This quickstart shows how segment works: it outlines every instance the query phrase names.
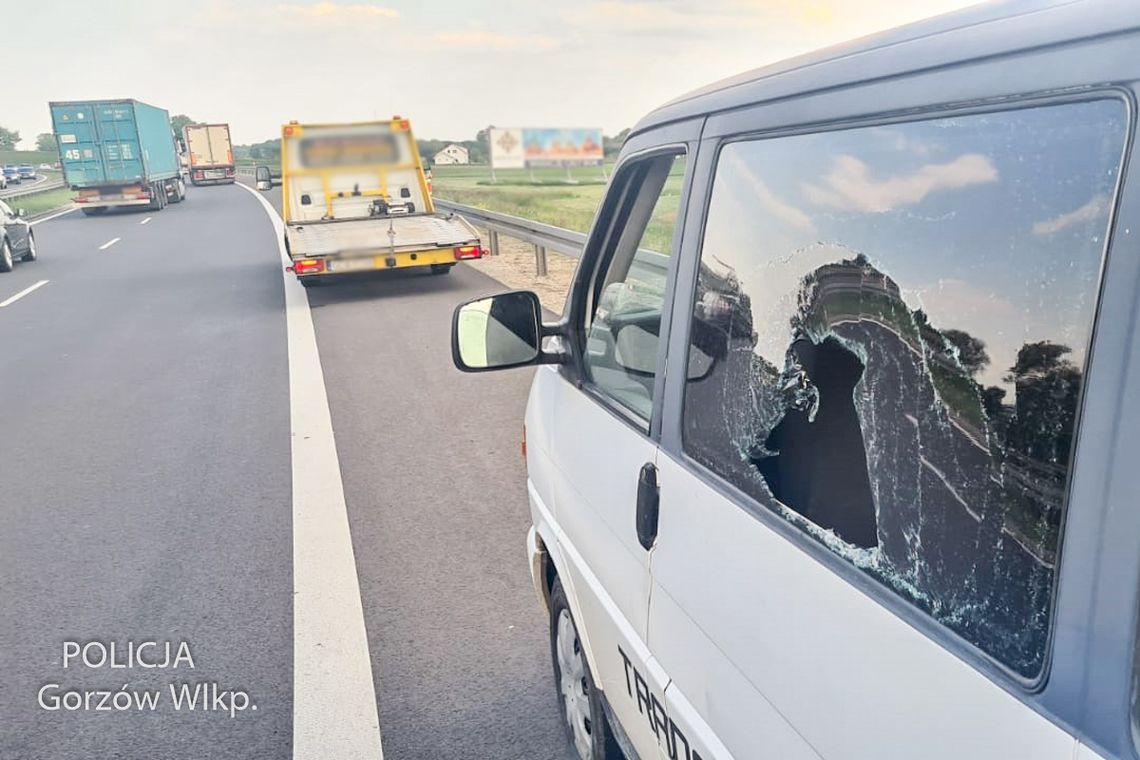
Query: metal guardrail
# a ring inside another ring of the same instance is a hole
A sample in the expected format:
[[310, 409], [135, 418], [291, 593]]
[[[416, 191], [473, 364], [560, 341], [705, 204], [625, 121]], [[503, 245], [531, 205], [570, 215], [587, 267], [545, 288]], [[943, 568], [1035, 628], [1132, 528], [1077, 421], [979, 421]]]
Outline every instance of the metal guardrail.
[[[586, 234], [546, 224], [446, 200], [432, 198], [437, 209], [463, 216], [477, 226], [487, 228], [491, 255], [498, 255], [499, 235], [501, 234], [535, 245], [536, 272], [540, 277], [547, 274], [546, 249], [554, 250], [576, 258], [581, 257], [587, 238]], [[657, 282], [663, 290], [670, 257], [647, 249], [638, 249], [631, 265], [631, 272], [636, 272], [636, 277], [644, 282]]]
[[551, 249], [579, 259], [586, 242], [586, 234], [534, 221], [433, 197], [434, 206], [440, 210], [461, 215], [474, 224], [488, 230], [491, 255], [499, 255], [499, 235], [503, 234], [534, 245], [536, 258], [536, 271], [539, 276], [545, 276], [547, 272], [546, 250]]
[[40, 183], [33, 188], [12, 192], [4, 192], [0, 193], [0, 199], [9, 200], [28, 196], [65, 187], [65, 184], [61, 179], [54, 182]]

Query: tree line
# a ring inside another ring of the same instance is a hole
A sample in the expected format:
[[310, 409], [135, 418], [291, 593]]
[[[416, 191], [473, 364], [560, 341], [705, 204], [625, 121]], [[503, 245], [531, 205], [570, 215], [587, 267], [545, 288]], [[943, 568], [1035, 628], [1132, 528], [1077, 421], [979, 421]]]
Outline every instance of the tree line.
[[[488, 126], [478, 131], [474, 138], [469, 140], [417, 139], [417, 146], [426, 163], [430, 164], [435, 155], [449, 145], [456, 144], [467, 149], [470, 162], [476, 164], [485, 164], [489, 162], [489, 132], [494, 126]], [[235, 157], [239, 159], [251, 159], [256, 161], [275, 162], [280, 160], [280, 138], [275, 138], [254, 144], [234, 146]], [[629, 132], [628, 128], [613, 136], [604, 136], [603, 141], [604, 152], [607, 159], [616, 157]], [[21, 139], [20, 132], [0, 126], [0, 150], [15, 150]], [[198, 122], [184, 113], [170, 117], [173, 136], [181, 144], [183, 127]], [[55, 134], [48, 132], [38, 134], [35, 140], [35, 151], [56, 151], [58, 147]]]

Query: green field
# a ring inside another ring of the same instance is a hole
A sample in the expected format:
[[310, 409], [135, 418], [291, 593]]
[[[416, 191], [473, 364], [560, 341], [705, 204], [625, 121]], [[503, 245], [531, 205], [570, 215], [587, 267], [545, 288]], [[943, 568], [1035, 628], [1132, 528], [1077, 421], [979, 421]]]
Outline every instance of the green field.
[[[496, 181], [492, 182], [490, 168], [486, 166], [437, 166], [433, 170], [433, 194], [441, 198], [581, 232], [587, 231], [606, 189], [599, 167], [572, 168], [571, 175], [578, 183], [573, 184], [566, 182], [566, 169], [533, 169], [534, 183], [530, 183], [532, 172], [524, 169], [495, 171]], [[679, 203], [683, 165], [677, 164], [666, 184], [652, 223], [642, 243], [643, 247], [664, 252], [671, 236]], [[606, 165], [606, 177], [612, 174], [613, 165]]]
[[0, 150], [0, 164], [30, 164], [38, 169], [39, 164], [46, 163], [54, 165], [59, 159], [58, 154], [54, 151], [32, 151]]

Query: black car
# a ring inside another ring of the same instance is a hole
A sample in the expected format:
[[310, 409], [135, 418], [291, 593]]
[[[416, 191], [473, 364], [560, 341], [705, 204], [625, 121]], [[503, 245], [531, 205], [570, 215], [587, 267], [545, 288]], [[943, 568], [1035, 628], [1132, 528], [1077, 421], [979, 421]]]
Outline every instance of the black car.
[[24, 219], [22, 210], [15, 212], [4, 202], [0, 200], [0, 273], [9, 272], [13, 269], [15, 258], [27, 262], [35, 261], [37, 257], [34, 236], [29, 223]]

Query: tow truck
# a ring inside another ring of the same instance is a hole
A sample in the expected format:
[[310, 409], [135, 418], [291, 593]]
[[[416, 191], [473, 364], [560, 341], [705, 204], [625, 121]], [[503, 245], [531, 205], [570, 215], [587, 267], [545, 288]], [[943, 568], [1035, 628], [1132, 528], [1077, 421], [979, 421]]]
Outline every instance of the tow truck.
[[461, 216], [436, 212], [409, 121], [398, 116], [386, 121], [339, 124], [301, 124], [293, 121], [282, 127], [281, 170], [286, 249], [292, 262], [290, 269], [306, 287], [342, 274], [377, 270], [423, 268], [434, 274], [448, 274], [458, 261], [482, 258], [484, 252], [477, 230]]

